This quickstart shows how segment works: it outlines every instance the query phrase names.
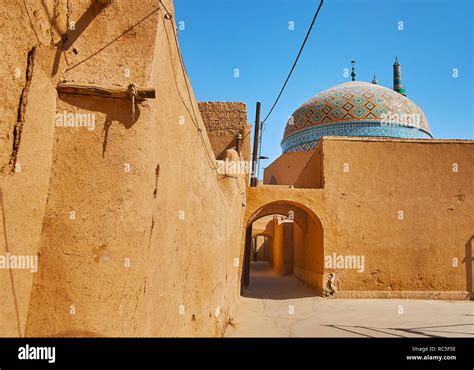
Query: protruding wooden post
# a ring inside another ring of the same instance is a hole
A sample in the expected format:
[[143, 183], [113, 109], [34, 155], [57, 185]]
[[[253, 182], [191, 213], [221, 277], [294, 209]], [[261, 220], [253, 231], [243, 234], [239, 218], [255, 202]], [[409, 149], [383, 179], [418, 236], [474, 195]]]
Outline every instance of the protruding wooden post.
[[236, 150], [239, 155], [240, 155], [242, 146], [242, 142], [243, 136], [241, 132], [242, 131], [239, 131], [236, 137]]
[[[60, 93], [84, 95], [92, 95], [107, 98], [130, 99], [130, 92], [129, 87], [105, 86], [87, 83], [66, 82], [62, 82], [57, 84], [57, 91]], [[142, 88], [138, 87], [136, 93], [136, 100], [151, 99], [155, 99], [156, 94], [154, 88]]]
[[250, 183], [250, 187], [256, 187], [258, 182], [257, 175], [258, 152], [259, 150], [260, 128], [260, 111], [261, 103], [257, 101], [256, 106], [255, 128], [254, 131], [254, 140], [252, 160], [252, 169]]

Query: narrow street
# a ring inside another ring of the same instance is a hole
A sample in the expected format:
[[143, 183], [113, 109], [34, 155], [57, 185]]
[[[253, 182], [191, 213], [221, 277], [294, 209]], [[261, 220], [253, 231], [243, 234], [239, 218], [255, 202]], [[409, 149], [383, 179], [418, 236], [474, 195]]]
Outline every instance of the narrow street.
[[470, 337], [474, 337], [474, 301], [453, 301], [382, 299], [328, 299], [315, 296], [316, 292], [292, 276], [281, 277], [274, 272], [266, 262], [254, 262], [251, 267], [250, 288], [244, 290], [232, 318], [232, 325], [228, 326], [225, 337], [268, 337], [272, 336], [283, 337]]

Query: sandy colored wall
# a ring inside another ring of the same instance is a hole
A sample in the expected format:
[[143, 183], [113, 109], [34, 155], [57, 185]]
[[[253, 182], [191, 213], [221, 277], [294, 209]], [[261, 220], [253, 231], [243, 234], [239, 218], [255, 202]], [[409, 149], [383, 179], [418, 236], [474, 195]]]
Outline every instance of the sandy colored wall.
[[268, 258], [268, 254], [266, 238], [263, 236], [257, 236], [255, 239], [257, 255], [257, 260], [260, 261], [267, 260]]
[[295, 181], [293, 186], [300, 188], [314, 188], [318, 189], [323, 188], [324, 180], [323, 176], [324, 172], [322, 167], [323, 163], [322, 158], [321, 145], [318, 145], [314, 151], [311, 157], [308, 161]]
[[250, 219], [255, 212], [269, 204], [279, 201], [299, 206], [321, 221], [324, 232], [324, 257], [358, 257], [363, 266], [324, 267], [323, 287], [329, 273], [335, 272], [340, 297], [384, 297], [458, 299], [466, 299], [472, 291], [472, 263], [474, 191], [472, 185], [474, 178], [474, 141], [434, 140], [392, 140], [361, 138], [323, 138], [321, 147], [324, 172], [324, 189], [290, 188], [286, 186], [268, 185], [248, 189], [247, 206], [245, 220]]
[[285, 275], [292, 274], [293, 272], [294, 261], [293, 230], [294, 222], [282, 222], [283, 230], [283, 244], [282, 242], [283, 269], [282, 274]]
[[273, 239], [269, 240], [268, 241], [268, 260], [269, 264], [273, 269], [274, 264], [273, 253]]
[[273, 231], [273, 238], [271, 242], [270, 261], [270, 263], [272, 267], [275, 271], [281, 271], [282, 269], [281, 264], [282, 266], [282, 259], [281, 254], [282, 246], [282, 237], [281, 228], [277, 228], [276, 222], [275, 224], [274, 222]]
[[[28, 14], [21, 2], [7, 0], [2, 3], [0, 42], [2, 53], [0, 68], [0, 83], [2, 87], [0, 98], [0, 155], [1, 167], [0, 182], [4, 215], [2, 222], [5, 224], [6, 236], [2, 226], [0, 232], [0, 255], [26, 256], [34, 258], [39, 253], [39, 242], [48, 194], [52, 160], [52, 149], [54, 137], [54, 121], [56, 110], [56, 90], [51, 80], [48, 64], [50, 57], [49, 45], [57, 38], [50, 24], [47, 13], [52, 7], [53, 1], [44, 1], [33, 6]], [[0, 336], [19, 336], [24, 334], [34, 273], [27, 269], [19, 270], [0, 269]], [[35, 30], [27, 19], [35, 12]]]
[[[173, 23], [164, 19], [158, 1], [116, 1], [106, 9], [98, 9], [88, 1], [80, 0], [71, 5], [61, 0], [50, 12], [58, 15], [56, 25], [49, 25], [49, 17], [41, 17], [41, 8], [32, 19], [32, 27], [20, 4], [10, 4], [8, 24], [18, 27], [17, 36], [7, 48], [17, 50], [23, 64], [30, 45], [38, 45], [38, 54], [27, 107], [27, 118], [18, 157], [22, 164], [22, 173], [2, 177], [9, 244], [18, 252], [39, 253], [39, 271], [35, 274], [15, 273], [16, 300], [9, 291], [0, 293], [7, 303], [0, 306], [0, 335], [55, 336], [209, 336], [220, 335], [228, 322], [230, 309], [239, 292], [239, 271], [241, 264], [241, 230], [245, 199], [245, 181], [244, 177], [220, 179], [216, 173], [213, 153], [194, 96], [189, 102], [172, 31]], [[55, 86], [58, 79], [77, 82], [126, 86], [131, 83], [156, 89], [156, 99], [137, 104], [135, 120], [131, 117], [131, 101], [62, 94], [56, 98]], [[54, 114], [62, 111], [95, 114], [95, 129], [90, 131], [83, 127], [54, 127]], [[77, 21], [75, 31], [69, 34], [67, 47], [55, 63], [56, 48], [51, 46], [60, 38], [49, 30], [66, 29], [67, 19]], [[30, 27], [49, 36], [46, 42], [40, 44]], [[0, 272], [1, 284], [10, 282], [9, 271]], [[227, 151], [229, 160], [238, 160], [236, 152]], [[4, 79], [13, 64], [1, 72]], [[20, 313], [15, 321], [15, 300]], [[171, 1], [165, 1], [166, 7], [172, 11]], [[9, 111], [18, 107], [7, 105]], [[202, 137], [196, 127], [202, 127]], [[179, 124], [184, 115], [185, 125]]]
[[321, 290], [323, 289], [324, 260], [323, 235], [323, 230], [320, 222], [316, 222], [312, 217], [308, 217], [305, 230], [298, 223], [294, 222], [294, 239], [293, 243], [294, 249], [294, 267], [293, 271], [296, 277]]
[[250, 131], [251, 127], [247, 121], [247, 113], [245, 103], [229, 102], [199, 102], [198, 105], [204, 124], [208, 133], [208, 137], [214, 152], [216, 158], [220, 160], [225, 159], [225, 154], [226, 150], [236, 148], [236, 137], [240, 130], [243, 132], [242, 151], [245, 162], [250, 160]]
[[271, 255], [271, 264], [275, 272], [281, 275], [291, 274], [293, 271], [293, 223], [287, 222], [279, 222], [274, 219], [273, 238], [271, 245], [272, 250]]
[[[324, 258], [323, 251], [323, 232], [321, 224], [308, 217], [304, 225], [301, 225], [297, 222], [284, 222], [272, 221], [273, 227], [268, 229], [272, 236], [270, 245], [272, 246], [271, 257], [272, 267], [278, 274], [283, 275], [294, 273], [296, 277], [321, 290], [323, 289]], [[263, 249], [263, 243], [260, 248]]]
[[[26, 112], [26, 124], [22, 131], [21, 144], [17, 157], [16, 166], [17, 171], [1, 177], [2, 200], [5, 214], [4, 219], [6, 232], [1, 228], [0, 254], [5, 255], [8, 251], [11, 255], [30, 256], [37, 256], [40, 236], [46, 204], [52, 161], [51, 148], [53, 144], [53, 130], [56, 98], [54, 89], [41, 69], [37, 68], [32, 79]], [[0, 285], [5, 288], [0, 290], [0, 335], [17, 335], [24, 332], [33, 276], [29, 270], [10, 270], [0, 270]]]
[[[268, 259], [269, 263], [272, 268], [274, 267], [274, 230], [275, 224], [273, 220], [273, 219], [267, 222], [266, 230], [272, 237], [267, 239], [268, 251]], [[255, 221], [258, 222], [258, 221], [259, 220]]]
[[264, 169], [264, 177], [263, 182], [264, 184], [279, 185], [293, 185], [302, 171], [305, 167], [312, 156], [312, 152], [288, 152], [283, 154], [268, 166]]
[[269, 245], [270, 241], [268, 237], [263, 236], [259, 236], [258, 238], [257, 251], [257, 257], [258, 261], [268, 261], [269, 259]]
[[[273, 215], [269, 215], [260, 218], [255, 221], [252, 225], [252, 234], [255, 239], [256, 237], [257, 249], [257, 260], [269, 260], [269, 247], [271, 240], [268, 240], [273, 238]], [[250, 259], [253, 260], [253, 253]]]
[[272, 246], [271, 257], [271, 265], [274, 271], [280, 274], [284, 273], [283, 272], [283, 233], [282, 229], [283, 229], [282, 225], [274, 221], [273, 238], [271, 248]]
[[[397, 291], [472, 291], [472, 262], [466, 259], [468, 249], [472, 249], [472, 237], [474, 233], [474, 189], [472, 185], [474, 178], [474, 142], [354, 140], [334, 139], [323, 142], [326, 200], [329, 212], [325, 226], [325, 255], [337, 254], [365, 256], [365, 269], [362, 273], [352, 269], [336, 271], [341, 290], [356, 291], [369, 290], [390, 292]], [[452, 172], [456, 163], [459, 172]], [[348, 172], [343, 171], [344, 165]]]

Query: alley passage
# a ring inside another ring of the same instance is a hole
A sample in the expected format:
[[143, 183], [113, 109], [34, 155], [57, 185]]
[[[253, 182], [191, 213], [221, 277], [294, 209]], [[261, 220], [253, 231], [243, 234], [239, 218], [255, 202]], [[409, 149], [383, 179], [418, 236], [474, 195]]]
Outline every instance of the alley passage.
[[[249, 288], [244, 290], [232, 318], [232, 325], [228, 325], [225, 337], [267, 337], [271, 336], [286, 337], [474, 337], [474, 301], [453, 301], [382, 299], [329, 299], [317, 297], [315, 291], [298, 280], [292, 275], [283, 277], [276, 274], [266, 262], [252, 262]], [[399, 313], [401, 305], [404, 313]]]

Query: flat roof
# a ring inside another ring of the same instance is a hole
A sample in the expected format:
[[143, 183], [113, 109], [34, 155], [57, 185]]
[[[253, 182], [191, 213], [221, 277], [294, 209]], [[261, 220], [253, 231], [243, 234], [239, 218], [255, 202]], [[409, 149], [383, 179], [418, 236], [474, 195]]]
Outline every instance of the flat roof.
[[474, 144], [474, 140], [462, 139], [424, 139], [402, 138], [380, 137], [366, 137], [332, 136], [323, 136], [319, 141], [351, 141], [374, 142], [404, 142], [426, 144], [451, 143], [462, 144]]

